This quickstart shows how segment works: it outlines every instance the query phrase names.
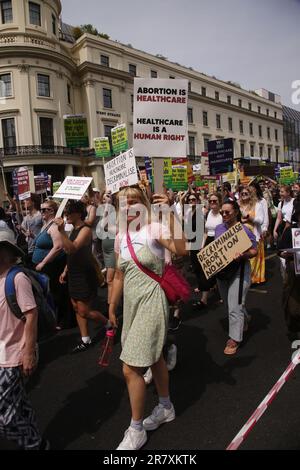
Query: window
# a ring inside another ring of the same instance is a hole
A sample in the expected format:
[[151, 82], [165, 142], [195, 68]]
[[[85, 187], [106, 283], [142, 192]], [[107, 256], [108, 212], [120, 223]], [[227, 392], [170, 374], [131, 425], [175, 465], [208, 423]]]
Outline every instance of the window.
[[195, 154], [195, 137], [193, 136], [189, 136], [189, 155], [194, 156]]
[[260, 115], [261, 111], [261, 106], [258, 106], [258, 112]]
[[157, 71], [153, 70], [151, 70], [151, 78], [157, 78], [158, 76], [158, 75]]
[[274, 132], [275, 134], [275, 140], [278, 141], [278, 131], [276, 128]]
[[4, 24], [13, 22], [13, 18], [12, 1], [10, 0], [6, 0], [8, 1], [1, 1], [1, 13], [2, 23]]
[[188, 85], [188, 92], [191, 92], [191, 83], [189, 80]]
[[263, 146], [260, 146], [259, 149], [259, 155], [261, 159], [263, 156]]
[[130, 64], [129, 65], [129, 74], [134, 77], [136, 76], [136, 65]]
[[203, 126], [208, 126], [208, 112], [204, 111], [203, 112]]
[[259, 137], [262, 137], [262, 127], [260, 124], [258, 127], [259, 133]]
[[243, 125], [243, 121], [241, 120], [240, 119], [239, 124], [240, 133], [243, 134], [244, 130]]
[[11, 75], [9, 72], [8, 74], [4, 74], [0, 75], [0, 97], [8, 97], [12, 96], [12, 90]]
[[68, 104], [71, 104], [71, 87], [68, 83], [67, 85], [67, 100]]
[[266, 109], [266, 115], [269, 116], [269, 109]]
[[210, 139], [208, 137], [204, 137], [204, 151], [207, 152], [208, 152], [208, 143]]
[[270, 129], [271, 128], [267, 127], [267, 136], [269, 140], [270, 138]]
[[42, 74], [38, 74], [37, 76], [38, 82], [38, 96], [43, 97], [50, 97], [50, 77], [47, 75]]
[[252, 137], [253, 133], [253, 123], [249, 123], [249, 133]]
[[244, 143], [241, 143], [240, 146], [240, 151], [241, 157], [244, 157], [245, 155], [245, 147]]
[[2, 124], [3, 146], [5, 150], [8, 149], [15, 148], [16, 146], [16, 137], [15, 126], [15, 122], [14, 118], [10, 118], [8, 119], [2, 119]]
[[238, 106], [241, 107], [242, 107], [242, 101], [240, 98], [238, 101]]
[[188, 108], [188, 123], [193, 123], [193, 108]]
[[111, 130], [116, 126], [108, 125], [104, 125], [104, 136], [107, 137], [108, 137], [110, 145], [111, 150], [112, 148], [112, 143], [111, 134]]
[[268, 147], [268, 158], [270, 161], [271, 157], [271, 147]]
[[278, 164], [279, 156], [279, 150], [280, 149], [276, 148], [276, 161]]
[[[277, 113], [278, 112], [274, 111], [274, 118], [277, 119]], [[278, 149], [277, 148], [277, 150], [278, 150]]]
[[228, 127], [229, 131], [233, 131], [233, 120], [230, 116], [228, 119]]
[[220, 114], [216, 114], [216, 127], [217, 129], [221, 129], [221, 116]]
[[50, 149], [54, 147], [53, 126], [53, 120], [54, 119], [41, 117], [40, 120], [40, 130], [41, 142], [41, 146], [47, 149]]
[[169, 76], [169, 79], [175, 79], [175, 76]]
[[109, 57], [105, 55], [103, 55], [101, 53], [100, 60], [101, 65], [106, 66], [104, 67], [109, 67]]
[[215, 91], [215, 99], [218, 100], [219, 100], [219, 92], [217, 91]]
[[201, 87], [201, 92], [202, 96], [206, 96], [206, 87], [201, 86], [203, 87]]
[[52, 14], [52, 31], [55, 36], [56, 36], [56, 19], [55, 15]]
[[248, 108], [251, 112], [252, 110], [252, 104], [250, 103], [248, 103]]
[[134, 96], [135, 95], [131, 94], [131, 110], [132, 114], [134, 110]]
[[41, 26], [41, 10], [40, 5], [32, 2], [29, 2], [29, 14], [30, 24]]
[[103, 106], [106, 108], [112, 108], [112, 91], [109, 89], [103, 89]]
[[251, 157], [254, 157], [254, 144], [250, 144], [250, 153]]
[[227, 95], [227, 103], [230, 104], [231, 104], [231, 96], [229, 95]]

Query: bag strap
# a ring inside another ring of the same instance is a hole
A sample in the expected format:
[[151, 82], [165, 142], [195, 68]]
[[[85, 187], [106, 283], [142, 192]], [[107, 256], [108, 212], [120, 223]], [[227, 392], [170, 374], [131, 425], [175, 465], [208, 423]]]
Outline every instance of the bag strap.
[[5, 295], [7, 303], [14, 316], [20, 320], [25, 321], [25, 317], [20, 308], [17, 301], [15, 283], [15, 278], [18, 273], [23, 272], [24, 272], [22, 268], [16, 266], [11, 268], [11, 269], [8, 273], [5, 280]]
[[140, 270], [154, 280], [159, 283], [161, 283], [162, 278], [156, 274], [152, 271], [142, 265], [139, 261], [135, 253], [130, 237], [128, 230], [127, 232], [127, 243], [130, 254], [133, 260]]

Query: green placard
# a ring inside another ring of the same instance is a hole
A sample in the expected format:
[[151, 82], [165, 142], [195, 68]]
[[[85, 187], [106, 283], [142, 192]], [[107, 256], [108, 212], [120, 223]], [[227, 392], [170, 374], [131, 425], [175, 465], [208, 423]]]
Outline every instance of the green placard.
[[61, 185], [63, 183], [59, 182], [53, 182], [52, 188], [53, 188], [52, 194], [55, 195], [55, 194]]
[[164, 176], [164, 183], [166, 188], [168, 189], [172, 188], [172, 159], [170, 158], [166, 159], [164, 159], [164, 170], [163, 168]]
[[64, 118], [64, 123], [66, 142], [66, 146], [69, 148], [89, 148], [89, 142], [87, 120], [85, 117], [79, 116], [78, 117], [74, 116], [68, 116]]
[[94, 140], [94, 144], [95, 152], [96, 157], [100, 157], [104, 158], [107, 157], [111, 157], [111, 151], [110, 147], [109, 138], [107, 137], [103, 137], [99, 138], [95, 138]]
[[173, 191], [184, 191], [188, 189], [187, 166], [173, 166], [172, 171], [172, 187]]
[[126, 152], [129, 148], [128, 143], [128, 139], [126, 126], [125, 124], [121, 124], [111, 130], [112, 143], [113, 149], [114, 154], [117, 155], [123, 152]]

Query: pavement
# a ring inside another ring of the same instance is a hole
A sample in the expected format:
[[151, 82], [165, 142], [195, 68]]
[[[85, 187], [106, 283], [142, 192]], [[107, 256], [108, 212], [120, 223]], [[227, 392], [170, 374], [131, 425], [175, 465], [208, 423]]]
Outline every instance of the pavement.
[[[225, 356], [223, 352], [227, 337], [228, 320], [224, 306], [219, 303], [218, 298], [212, 296], [210, 306], [202, 311], [193, 310], [192, 301], [183, 309], [183, 322], [176, 335], [178, 350], [178, 365], [170, 374], [171, 396], [175, 406], [177, 417], [175, 421], [165, 425], [150, 434], [145, 450], [224, 450], [290, 363], [292, 353], [291, 344], [287, 336], [281, 303], [282, 287], [278, 258], [271, 256], [267, 262], [267, 281], [264, 285], [252, 288], [248, 296], [248, 311], [253, 318], [242, 345], [235, 356]], [[53, 449], [78, 450], [111, 450], [117, 448], [130, 421], [130, 407], [120, 361], [120, 337], [116, 340], [111, 363], [107, 370], [98, 367], [99, 343], [103, 333], [95, 327], [94, 332], [96, 338], [94, 344], [88, 351], [73, 356], [68, 353], [80, 337], [76, 328], [62, 331], [40, 348], [40, 367], [29, 383], [29, 394], [36, 412], [41, 430], [50, 441]], [[298, 402], [300, 387], [300, 370], [296, 370], [240, 448], [247, 450], [300, 449]], [[158, 403], [154, 386], [150, 384], [147, 391], [146, 415]], [[13, 449], [14, 445], [0, 439], [0, 450]]]

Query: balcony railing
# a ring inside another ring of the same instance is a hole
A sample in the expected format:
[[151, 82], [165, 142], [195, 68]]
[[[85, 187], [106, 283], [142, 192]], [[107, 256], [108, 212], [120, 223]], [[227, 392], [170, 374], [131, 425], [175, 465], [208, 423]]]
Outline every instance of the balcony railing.
[[20, 146], [14, 147], [0, 148], [0, 157], [30, 156], [52, 155], [57, 156], [57, 155], [70, 156], [75, 156], [94, 157], [95, 153], [94, 149], [85, 149], [69, 148], [61, 146], [45, 146], [40, 145], [36, 146]]

